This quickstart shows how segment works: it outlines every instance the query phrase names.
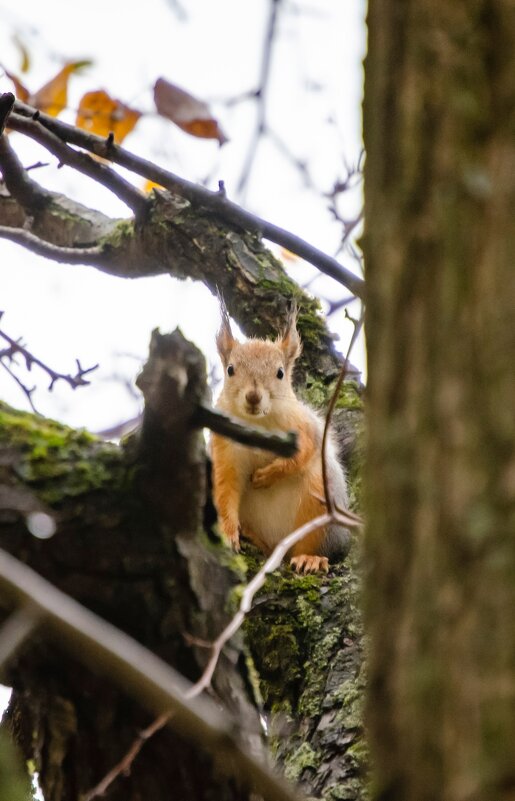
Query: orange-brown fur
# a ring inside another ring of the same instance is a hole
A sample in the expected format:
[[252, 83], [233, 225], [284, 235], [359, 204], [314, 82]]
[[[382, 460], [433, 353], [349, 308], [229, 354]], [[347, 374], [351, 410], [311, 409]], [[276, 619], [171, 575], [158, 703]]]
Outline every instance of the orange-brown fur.
[[[255, 339], [242, 343], [233, 338], [226, 310], [222, 307], [222, 326], [217, 336], [217, 345], [225, 370], [224, 386], [217, 405], [223, 411], [248, 423], [272, 430], [296, 431], [298, 436], [298, 452], [291, 458], [276, 457], [272, 453], [243, 446], [214, 434], [210, 439], [213, 464], [214, 499], [223, 531], [233, 548], [238, 551], [240, 531], [266, 554], [270, 553], [278, 542], [294, 530], [324, 513], [325, 508], [320, 499], [324, 493], [322, 477], [321, 447], [323, 428], [322, 423], [311, 409], [296, 398], [291, 381], [293, 365], [302, 350], [293, 315], [283, 336], [274, 342]], [[343, 554], [348, 543], [348, 531], [332, 524], [313, 531], [291, 548], [289, 555], [292, 566], [299, 572], [312, 572], [328, 569], [328, 558]], [[346, 491], [344, 475], [331, 442], [325, 459], [332, 495], [339, 506], [346, 505]]]

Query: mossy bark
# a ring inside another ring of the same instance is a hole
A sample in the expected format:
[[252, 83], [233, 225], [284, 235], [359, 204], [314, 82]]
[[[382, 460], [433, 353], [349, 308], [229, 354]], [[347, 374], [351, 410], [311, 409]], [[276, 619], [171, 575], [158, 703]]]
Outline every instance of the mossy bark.
[[513, 262], [515, 251], [515, 14], [512, 2], [447, 2], [443, 0], [397, 3], [371, 0], [368, 13], [369, 51], [366, 61], [364, 123], [367, 157], [365, 176], [365, 236], [368, 362], [369, 366], [366, 487], [368, 573], [368, 623], [372, 640], [368, 716], [375, 766], [375, 798], [385, 801], [491, 801], [512, 799], [515, 785], [515, 547], [515, 493], [513, 443], [515, 439], [515, 347]]
[[[210, 641], [220, 632], [232, 611], [245, 570], [254, 571], [263, 557], [234, 557], [213, 533], [214, 514], [204, 495], [205, 457], [201, 435], [188, 430], [188, 416], [205, 389], [202, 362], [197, 352], [176, 333], [170, 337], [153, 336], [150, 360], [139, 381], [147, 400], [142, 435], [121, 449], [55, 423], [0, 406], [1, 495], [0, 543], [65, 591], [148, 646], [192, 680], [198, 676], [208, 653], [186, 636]], [[255, 746], [262, 738], [272, 749], [280, 769], [314, 798], [362, 799], [364, 752], [361, 718], [363, 676], [358, 584], [352, 561], [335, 568], [328, 577], [296, 577], [287, 566], [273, 575], [258, 597], [245, 629], [245, 648], [240, 637], [227, 648], [214, 680], [214, 692], [239, 723], [243, 735]], [[74, 801], [115, 765], [150, 717], [116, 687], [65, 656], [39, 634], [18, 655], [4, 678], [16, 687], [8, 724], [39, 774], [46, 801]], [[246, 799], [247, 794], [216, 773], [207, 757], [173, 732], [163, 731], [144, 747], [128, 777], [119, 778], [108, 798], [135, 801], [139, 798], [167, 799], [172, 787], [175, 799]], [[357, 457], [356, 436], [361, 417], [354, 390], [345, 390], [340, 406], [349, 394], [351, 408], [337, 410], [346, 419], [341, 429], [348, 459]], [[27, 519], [34, 511], [47, 513], [55, 519], [57, 532], [50, 540], [37, 540], [28, 530]], [[267, 720], [268, 737], [264, 738], [257, 712]]]
[[[202, 434], [188, 429], [184, 417], [205, 390], [205, 366], [200, 353], [177, 333], [168, 337], [154, 337], [152, 355], [144, 375], [147, 408], [142, 436], [126, 451], [50, 421], [0, 407], [1, 495], [0, 544], [69, 594], [146, 645], [193, 681], [199, 676], [208, 655], [205, 649], [191, 644], [187, 637], [212, 640], [228, 621], [227, 598], [238, 577], [222, 563], [224, 550], [202, 534], [206, 467]], [[15, 690], [8, 718], [10, 727], [40, 776], [45, 801], [76, 801], [119, 761], [142, 728], [150, 722], [150, 715], [103, 676], [96, 675], [64, 655], [55, 641], [47, 643], [42, 632], [20, 651], [4, 678]], [[146, 744], [128, 776], [117, 779], [108, 798], [129, 801], [144, 798], [169, 799], [171, 790], [177, 799], [246, 799], [248, 795], [214, 767], [210, 758], [177, 733], [164, 729]], [[248, 686], [239, 667], [239, 648], [236, 642], [226, 650], [213, 681], [213, 691], [234, 717], [245, 741], [259, 742], [261, 728]], [[29, 531], [28, 520], [34, 511], [48, 513], [58, 527], [50, 540], [36, 539]], [[166, 403], [180, 394], [181, 404]]]

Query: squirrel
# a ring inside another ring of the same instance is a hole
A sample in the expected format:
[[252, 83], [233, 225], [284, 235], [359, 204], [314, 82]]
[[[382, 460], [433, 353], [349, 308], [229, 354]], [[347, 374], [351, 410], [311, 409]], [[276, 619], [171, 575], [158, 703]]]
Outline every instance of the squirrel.
[[[291, 311], [284, 332], [275, 341], [250, 339], [242, 343], [233, 337], [227, 310], [222, 300], [221, 305], [222, 323], [215, 340], [224, 369], [224, 383], [216, 407], [225, 413], [267, 429], [298, 432], [298, 452], [291, 458], [282, 458], [264, 450], [242, 445], [216, 434], [211, 435], [214, 500], [223, 533], [235, 551], [240, 550], [240, 533], [246, 537], [266, 555], [270, 554], [278, 543], [299, 527], [325, 512], [321, 449], [324, 424], [313, 410], [297, 398], [292, 387], [292, 370], [302, 348], [296, 324], [296, 308]], [[288, 554], [291, 565], [297, 573], [309, 573], [328, 570], [329, 562], [343, 558], [349, 550], [350, 535], [347, 529], [334, 522], [310, 533], [292, 547]], [[347, 490], [344, 472], [339, 462], [334, 444], [329, 437], [326, 443], [326, 471], [329, 488], [336, 507], [347, 507]]]

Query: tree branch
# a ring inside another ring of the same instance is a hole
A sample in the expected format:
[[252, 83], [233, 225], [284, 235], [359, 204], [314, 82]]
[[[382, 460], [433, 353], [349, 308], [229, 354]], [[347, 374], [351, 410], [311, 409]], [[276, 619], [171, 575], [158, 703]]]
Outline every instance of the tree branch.
[[4, 133], [0, 138], [0, 169], [2, 173], [4, 182], [11, 196], [17, 200], [24, 209], [30, 213], [34, 214], [34, 209], [41, 205], [48, 199], [49, 195], [39, 184], [31, 179], [19, 159], [11, 145], [7, 136]]
[[216, 410], [200, 404], [194, 414], [192, 420], [192, 425], [206, 428], [241, 444], [270, 451], [286, 458], [293, 456], [297, 451], [297, 436], [295, 432], [289, 432], [285, 434], [265, 431], [265, 430], [245, 425]]
[[[26, 135], [36, 138], [40, 135], [34, 128], [35, 125], [43, 126], [64, 141], [74, 144], [91, 152], [100, 157], [108, 159], [147, 179], [154, 181], [189, 201], [196, 208], [200, 208], [210, 212], [225, 222], [265, 238], [286, 248], [315, 266], [321, 271], [346, 287], [358, 297], [364, 297], [364, 281], [334, 259], [308, 243], [301, 238], [247, 211], [226, 198], [223, 193], [211, 191], [161, 168], [150, 162], [132, 154], [120, 146], [37, 111], [37, 123], [32, 119], [36, 110], [18, 101], [15, 105], [15, 114], [11, 114], [10, 125], [14, 130], [22, 130]], [[26, 117], [25, 124], [20, 120]]]
[[10, 92], [0, 94], [0, 135], [3, 134], [7, 119], [14, 105], [15, 100], [15, 96]]
[[257, 104], [257, 117], [254, 132], [249, 145], [245, 161], [237, 187], [237, 192], [239, 196], [243, 193], [250, 176], [261, 136], [263, 135], [266, 129], [266, 103], [272, 56], [273, 47], [275, 40], [280, 0], [269, 0], [270, 4], [269, 18], [265, 37], [258, 88], [253, 95]]
[[61, 164], [66, 164], [100, 183], [110, 190], [138, 216], [144, 215], [148, 204], [147, 197], [129, 182], [105, 164], [94, 159], [86, 153], [78, 152], [64, 142], [61, 138], [39, 122], [39, 117], [30, 119], [21, 116], [17, 114], [11, 114], [9, 124], [12, 129], [27, 135], [39, 143], [56, 156]]
[[88, 264], [100, 266], [103, 262], [104, 250], [103, 246], [88, 247], [63, 247], [55, 245], [40, 238], [28, 230], [20, 228], [13, 228], [6, 226], [0, 226], [0, 237], [22, 245], [31, 251], [37, 254], [51, 259], [59, 263], [78, 264]]

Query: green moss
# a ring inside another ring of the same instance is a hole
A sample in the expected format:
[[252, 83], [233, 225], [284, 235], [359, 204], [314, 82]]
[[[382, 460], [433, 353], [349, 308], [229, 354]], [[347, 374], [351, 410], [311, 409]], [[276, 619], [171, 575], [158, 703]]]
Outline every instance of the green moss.
[[311, 344], [318, 346], [328, 337], [324, 321], [321, 315], [321, 305], [319, 299], [309, 297], [302, 288], [289, 277], [279, 263], [277, 273], [272, 277], [264, 271], [260, 277], [258, 293], [265, 297], [269, 294], [273, 297], [282, 296], [288, 301], [295, 303], [298, 309], [297, 325], [304, 346]]
[[285, 766], [284, 771], [286, 779], [293, 782], [298, 781], [305, 769], [312, 769], [316, 771], [320, 763], [320, 757], [311, 747], [307, 742], [303, 742], [293, 753], [289, 755], [285, 761]]
[[[328, 384], [317, 378], [309, 377], [305, 387], [300, 392], [303, 400], [317, 410], [325, 410], [328, 406], [334, 393], [336, 381], [333, 381]], [[341, 387], [335, 409], [363, 410], [363, 405], [362, 395], [360, 389], [355, 381], [344, 381]]]
[[357, 801], [357, 799], [364, 801], [368, 797], [361, 778], [350, 778], [345, 781], [332, 785], [323, 796], [324, 801]]
[[108, 486], [112, 487], [121, 486], [125, 473], [119, 449], [115, 446], [104, 442], [85, 431], [76, 431], [57, 422], [15, 410], [0, 401], [0, 444], [13, 445], [21, 456], [14, 466], [14, 471], [25, 483], [30, 484], [42, 500], [50, 504], [57, 503], [67, 496], [76, 496]]
[[356, 679], [348, 679], [341, 684], [333, 693], [329, 700], [333, 703], [338, 704], [340, 707], [338, 718], [342, 725], [347, 729], [359, 729], [362, 723], [363, 717], [363, 690]]
[[104, 247], [111, 247], [115, 249], [118, 249], [126, 245], [128, 241], [132, 239], [135, 236], [134, 219], [120, 219], [113, 227], [106, 236], [99, 240], [99, 244]]

